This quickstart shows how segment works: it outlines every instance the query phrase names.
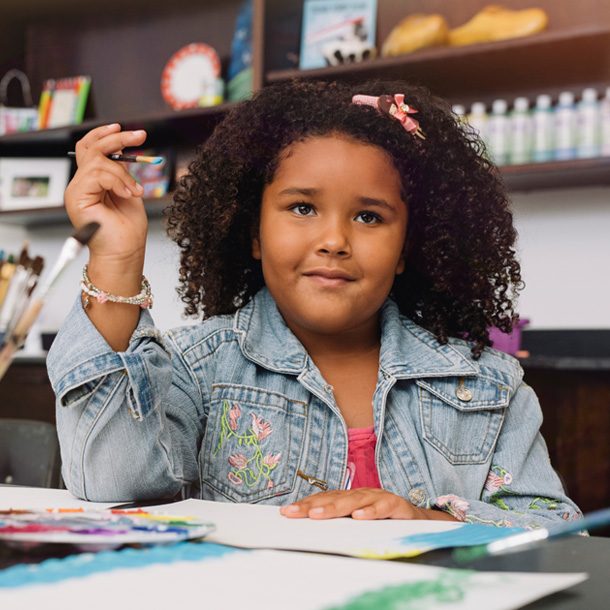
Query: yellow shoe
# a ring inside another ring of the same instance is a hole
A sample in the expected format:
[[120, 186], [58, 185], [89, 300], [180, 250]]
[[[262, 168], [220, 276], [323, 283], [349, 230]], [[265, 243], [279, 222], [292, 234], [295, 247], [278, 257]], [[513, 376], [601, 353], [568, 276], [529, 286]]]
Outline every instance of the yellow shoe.
[[501, 6], [492, 5], [484, 8], [464, 25], [449, 32], [449, 45], [459, 46], [485, 42], [502, 40], [531, 35], [540, 32], [546, 28], [548, 21], [548, 15], [544, 10], [536, 8], [520, 10], [511, 10]]
[[407, 17], [398, 23], [389, 34], [382, 46], [382, 56], [393, 56], [406, 54], [425, 47], [446, 45], [449, 31], [447, 23], [443, 16], [436, 14], [429, 15], [421, 14], [415, 14]]

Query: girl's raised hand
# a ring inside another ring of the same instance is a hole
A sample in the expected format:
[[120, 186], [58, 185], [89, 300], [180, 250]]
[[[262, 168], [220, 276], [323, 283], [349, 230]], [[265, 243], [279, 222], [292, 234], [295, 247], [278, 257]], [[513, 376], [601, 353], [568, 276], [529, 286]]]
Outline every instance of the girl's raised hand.
[[329, 491], [317, 493], [307, 497], [293, 504], [280, 508], [281, 515], [291, 518], [300, 518], [325, 519], [341, 517], [350, 517], [363, 520], [377, 519], [440, 520], [458, 521], [453, 517], [444, 511], [418, 508], [405, 499], [383, 489], [369, 488], [359, 488], [352, 490]]
[[65, 193], [65, 206], [72, 224], [77, 227], [92, 221], [100, 223], [101, 227], [89, 244], [91, 255], [118, 262], [142, 258], [145, 247], [147, 228], [147, 218], [142, 198], [143, 189], [129, 173], [123, 164], [108, 159], [106, 155], [121, 151], [124, 147], [142, 146], [147, 136], [143, 130], [122, 132], [119, 124], [100, 126], [88, 132], [76, 145], [76, 162], [78, 168]]

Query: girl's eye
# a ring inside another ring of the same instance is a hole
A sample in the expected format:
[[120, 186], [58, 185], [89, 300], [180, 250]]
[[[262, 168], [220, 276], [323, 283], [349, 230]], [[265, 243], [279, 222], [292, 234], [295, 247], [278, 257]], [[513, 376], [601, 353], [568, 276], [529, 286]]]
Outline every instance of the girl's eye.
[[305, 216], [310, 215], [313, 211], [313, 207], [311, 204], [301, 203], [297, 203], [292, 206], [291, 209], [293, 211], [298, 215]]
[[377, 214], [373, 212], [367, 211], [363, 211], [358, 214], [356, 218], [359, 219], [358, 222], [362, 222], [364, 224], [376, 224], [382, 221], [381, 217]]

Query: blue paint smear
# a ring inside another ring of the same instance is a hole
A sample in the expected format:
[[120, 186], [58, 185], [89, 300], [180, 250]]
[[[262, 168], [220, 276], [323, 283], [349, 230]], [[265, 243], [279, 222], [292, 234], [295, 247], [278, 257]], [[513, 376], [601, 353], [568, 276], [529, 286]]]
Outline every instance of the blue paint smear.
[[58, 559], [49, 559], [37, 564], [27, 564], [12, 566], [0, 571], [0, 588], [11, 588], [59, 582], [67, 579], [83, 577], [96, 573], [120, 569], [140, 568], [156, 564], [164, 564], [182, 561], [199, 561], [219, 558], [231, 553], [250, 551], [211, 543], [182, 542], [165, 546], [155, 546], [141, 549], [131, 548], [93, 553], [82, 553]]
[[460, 527], [452, 530], [441, 532], [414, 534], [398, 539], [397, 542], [410, 548], [432, 550], [432, 549], [473, 546], [485, 544], [508, 537], [512, 535], [524, 532], [525, 530], [521, 528], [508, 528], [479, 524], [465, 524]]

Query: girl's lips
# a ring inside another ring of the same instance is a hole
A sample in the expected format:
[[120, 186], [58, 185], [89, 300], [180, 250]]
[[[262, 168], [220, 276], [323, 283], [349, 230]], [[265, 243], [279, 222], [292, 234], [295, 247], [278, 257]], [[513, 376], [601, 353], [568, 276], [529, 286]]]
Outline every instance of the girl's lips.
[[356, 279], [341, 270], [320, 269], [318, 270], [312, 270], [304, 273], [304, 276], [315, 282], [315, 283], [324, 287], [342, 287], [355, 280]]

